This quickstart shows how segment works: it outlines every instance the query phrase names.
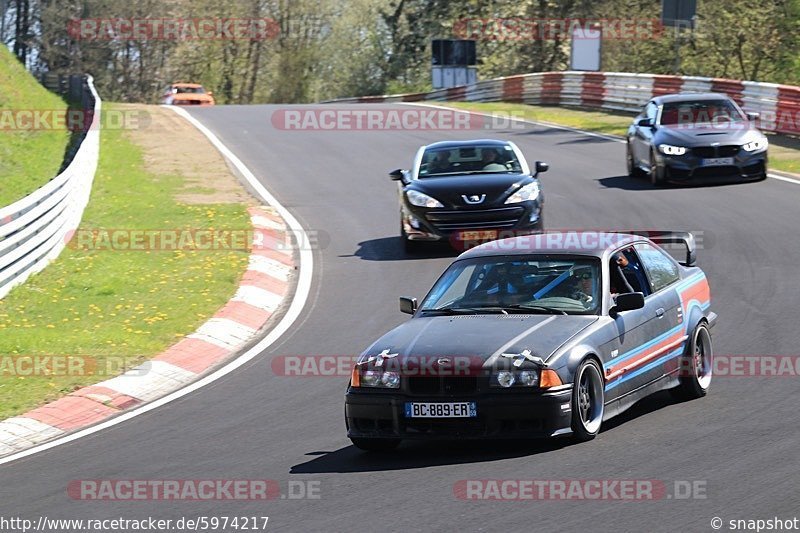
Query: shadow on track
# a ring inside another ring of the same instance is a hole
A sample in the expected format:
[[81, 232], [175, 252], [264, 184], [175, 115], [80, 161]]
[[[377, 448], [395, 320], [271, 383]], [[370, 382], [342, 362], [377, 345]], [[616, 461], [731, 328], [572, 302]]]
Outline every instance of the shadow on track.
[[[305, 454], [314, 458], [306, 462], [295, 465], [290, 470], [291, 474], [347, 473], [403, 470], [441, 466], [485, 462], [533, 456], [557, 451], [570, 446], [592, 446], [592, 442], [578, 444], [568, 437], [550, 439], [526, 440], [514, 440], [404, 441], [398, 449], [387, 452], [365, 452], [349, 446], [333, 451], [318, 451]], [[601, 433], [596, 439], [602, 439], [604, 434], [614, 430], [635, 419], [667, 407], [681, 405], [666, 391], [661, 391], [642, 400], [624, 413], [604, 423]]]
[[318, 456], [306, 462], [293, 466], [290, 471], [291, 474], [347, 473], [403, 470], [438, 466], [485, 462], [532, 456], [557, 450], [569, 445], [570, 441], [564, 438], [549, 440], [514, 441], [508, 440], [464, 441], [405, 441], [398, 449], [388, 452], [364, 452], [352, 446], [329, 452], [312, 452], [306, 455]]
[[669, 182], [660, 187], [653, 187], [646, 178], [635, 178], [625, 175], [623, 176], [617, 176], [601, 178], [595, 180], [601, 185], [606, 188], [610, 188], [633, 191], [647, 191], [677, 189], [689, 189], [695, 187], [711, 188], [714, 187], [746, 185], [756, 185], [760, 182], [757, 180], [744, 181], [734, 177], [704, 178], [699, 179], [688, 182]]
[[597, 437], [601, 439], [603, 434], [614, 430], [630, 421], [670, 406], [677, 406], [685, 402], [675, 400], [668, 391], [660, 391], [639, 401], [623, 413], [603, 423], [600, 436]]
[[342, 257], [358, 257], [363, 260], [374, 261], [388, 261], [413, 260], [455, 257], [459, 253], [446, 244], [430, 243], [422, 243], [418, 251], [411, 253], [406, 252], [401, 241], [400, 237], [392, 236], [394, 237], [386, 237], [359, 242], [359, 248], [350, 256], [339, 256]]
[[588, 144], [615, 143], [617, 142], [616, 140], [595, 136], [590, 136], [583, 134], [581, 136], [574, 139], [559, 142], [558, 145], [581, 144], [583, 145]]

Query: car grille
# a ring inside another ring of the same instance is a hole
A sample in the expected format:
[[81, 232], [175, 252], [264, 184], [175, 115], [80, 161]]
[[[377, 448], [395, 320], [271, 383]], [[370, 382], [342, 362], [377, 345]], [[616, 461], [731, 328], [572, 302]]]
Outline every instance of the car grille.
[[450, 231], [470, 229], [492, 229], [507, 228], [515, 226], [524, 212], [524, 207], [518, 206], [512, 207], [480, 210], [442, 211], [428, 212], [425, 217], [437, 230]]
[[478, 378], [474, 376], [443, 377], [431, 376], [418, 376], [408, 378], [408, 392], [413, 395], [430, 396], [438, 396], [467, 395], [476, 393], [478, 389]]
[[713, 167], [704, 167], [695, 169], [692, 173], [692, 178], [711, 178], [728, 176], [739, 175], [740, 171], [738, 167], [734, 166], [715, 166]]
[[712, 146], [704, 147], [696, 147], [692, 149], [692, 152], [695, 156], [704, 158], [725, 157], [732, 157], [738, 154], [740, 150], [740, 146], [736, 145], [726, 145], [724, 146], [710, 147]]
[[489, 434], [489, 429], [484, 421], [477, 419], [463, 419], [453, 420], [443, 419], [432, 421], [414, 419], [410, 419], [403, 422], [403, 429], [407, 435], [443, 436], [452, 438], [460, 436], [483, 436]]

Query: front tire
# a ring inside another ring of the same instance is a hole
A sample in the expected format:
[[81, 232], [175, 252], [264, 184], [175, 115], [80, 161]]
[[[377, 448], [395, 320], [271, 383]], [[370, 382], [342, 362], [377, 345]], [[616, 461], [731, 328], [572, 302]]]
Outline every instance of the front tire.
[[631, 148], [629, 141], [626, 146], [626, 158], [628, 177], [639, 177], [643, 174], [641, 170], [634, 160], [633, 154]]
[[651, 184], [655, 187], [663, 186], [664, 180], [663, 169], [660, 169], [657, 164], [654, 152], [651, 150], [650, 157], [650, 167], [649, 176]]
[[588, 441], [595, 438], [600, 430], [604, 412], [604, 382], [602, 372], [598, 363], [592, 359], [587, 359], [580, 364], [576, 372], [572, 396], [572, 421], [571, 425], [574, 439], [580, 442]]
[[691, 400], [706, 396], [712, 379], [713, 371], [713, 350], [710, 332], [705, 323], [700, 323], [694, 330], [686, 352], [681, 358], [679, 364], [679, 386], [670, 390], [671, 394], [677, 399], [684, 400]]
[[413, 241], [409, 239], [407, 234], [404, 229], [402, 220], [401, 218], [400, 229], [400, 237], [402, 241], [404, 250], [408, 254], [414, 254], [419, 252], [421, 247], [421, 243], [417, 241]]
[[382, 438], [358, 438], [354, 437], [350, 439], [354, 446], [365, 451], [389, 451], [395, 449], [400, 443], [402, 439]]

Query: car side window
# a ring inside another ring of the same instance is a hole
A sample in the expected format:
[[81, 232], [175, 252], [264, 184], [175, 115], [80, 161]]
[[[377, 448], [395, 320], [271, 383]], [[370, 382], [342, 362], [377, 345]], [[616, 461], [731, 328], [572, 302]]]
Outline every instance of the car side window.
[[612, 293], [635, 292], [641, 292], [646, 297], [652, 293], [651, 287], [639, 258], [632, 246], [629, 246], [612, 254], [612, 258], [610, 266], [611, 284]]
[[650, 102], [646, 105], [645, 110], [645, 117], [650, 119], [654, 121], [655, 123], [657, 112], [657, 106], [652, 102]]
[[677, 281], [680, 277], [678, 267], [673, 260], [662, 251], [651, 245], [646, 243], [640, 243], [635, 245], [635, 249], [639, 256], [652, 285], [654, 291], [658, 291]]

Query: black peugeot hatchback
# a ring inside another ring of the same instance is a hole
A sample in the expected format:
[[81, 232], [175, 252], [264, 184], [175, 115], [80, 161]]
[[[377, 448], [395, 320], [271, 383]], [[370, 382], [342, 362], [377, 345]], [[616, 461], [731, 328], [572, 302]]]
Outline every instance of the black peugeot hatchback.
[[396, 170], [390, 173], [391, 179], [399, 182], [400, 224], [401, 237], [407, 251], [415, 251], [421, 242], [449, 241], [455, 248], [462, 249], [470, 244], [543, 230], [543, 197], [538, 174], [548, 170], [547, 163], [536, 161], [532, 170], [517, 146], [511, 141], [485, 140], [445, 141], [423, 146], [418, 150], [411, 170]]

